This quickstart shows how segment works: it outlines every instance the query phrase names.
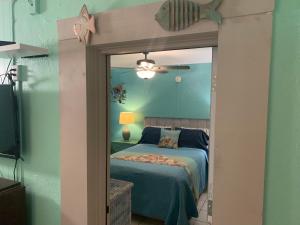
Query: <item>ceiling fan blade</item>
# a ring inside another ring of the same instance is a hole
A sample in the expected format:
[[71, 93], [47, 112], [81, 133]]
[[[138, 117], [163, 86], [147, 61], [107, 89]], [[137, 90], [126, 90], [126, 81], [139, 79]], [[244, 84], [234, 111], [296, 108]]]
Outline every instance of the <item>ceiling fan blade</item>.
[[156, 66], [156, 68], [167, 70], [189, 70], [191, 69], [190, 66], [186, 65], [172, 65], [168, 66]]
[[[167, 70], [156, 69], [152, 69], [148, 71], [154, 71], [156, 73], [165, 73], [163, 74], [170, 72]], [[136, 71], [138, 71], [137, 69]]]
[[152, 70], [155, 71], [157, 73], [164, 74], [168, 73], [168, 70]]

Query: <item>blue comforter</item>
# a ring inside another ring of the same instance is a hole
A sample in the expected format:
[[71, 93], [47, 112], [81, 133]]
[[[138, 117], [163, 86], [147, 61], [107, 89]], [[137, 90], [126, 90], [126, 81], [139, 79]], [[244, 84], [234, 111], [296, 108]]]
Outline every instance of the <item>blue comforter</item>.
[[[131, 161], [111, 159], [111, 177], [115, 179], [125, 180], [134, 183], [132, 194], [132, 212], [140, 215], [165, 221], [165, 225], [188, 225], [190, 217], [198, 217], [197, 205], [192, 190], [193, 185], [186, 170], [181, 167], [153, 164]], [[140, 144], [127, 149], [125, 151], [152, 154], [157, 154], [173, 156], [182, 156], [192, 158], [197, 164], [197, 175], [200, 176], [199, 184], [199, 193], [203, 192], [207, 185], [207, 155], [205, 151], [200, 149], [186, 148], [179, 148], [178, 150], [158, 148], [156, 145]]]

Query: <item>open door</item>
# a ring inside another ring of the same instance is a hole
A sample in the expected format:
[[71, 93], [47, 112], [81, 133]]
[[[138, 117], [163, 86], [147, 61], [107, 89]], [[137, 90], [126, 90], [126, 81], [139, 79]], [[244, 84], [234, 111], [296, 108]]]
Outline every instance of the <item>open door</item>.
[[217, 47], [214, 47], [212, 51], [212, 79], [211, 86], [212, 84], [211, 91], [211, 104], [210, 125], [210, 134], [209, 155], [209, 168], [208, 189], [208, 223], [209, 221], [212, 225], [212, 217], [213, 197], [213, 188], [214, 168], [214, 157], [215, 137], [215, 123], [216, 103], [216, 92], [217, 84], [216, 86], [217, 70]]
[[[107, 178], [106, 183], [106, 190], [107, 188], [106, 195], [107, 193], [106, 200], [106, 225], [110, 225], [110, 165], [111, 145], [111, 122], [110, 124], [111, 118], [111, 106], [110, 108], [111, 101], [111, 97], [110, 93], [111, 87], [111, 59], [110, 55], [106, 55], [105, 59], [106, 61], [106, 93], [107, 105], [106, 103], [107, 119], [106, 123], [107, 129], [107, 133], [106, 144], [107, 148], [106, 157], [106, 166], [107, 164], [106, 174]], [[104, 55], [100, 56], [104, 58]]]

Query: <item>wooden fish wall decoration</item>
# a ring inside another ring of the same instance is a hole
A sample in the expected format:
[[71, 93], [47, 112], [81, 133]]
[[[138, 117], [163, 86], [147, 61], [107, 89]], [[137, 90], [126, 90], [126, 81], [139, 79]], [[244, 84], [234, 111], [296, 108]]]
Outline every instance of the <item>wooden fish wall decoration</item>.
[[73, 28], [75, 36], [77, 37], [80, 42], [84, 42], [86, 45], [89, 41], [90, 35], [90, 33], [96, 33], [95, 22], [95, 17], [90, 15], [89, 13], [86, 5], [83, 5], [79, 16], [79, 20], [76, 24], [75, 23]]
[[159, 23], [162, 28], [168, 31], [179, 31], [189, 27], [194, 24], [198, 22], [202, 19], [209, 19], [214, 21], [218, 23], [218, 24], [222, 24], [222, 17], [220, 13], [216, 11], [221, 4], [223, 0], [213, 0], [212, 2], [205, 4], [201, 4], [194, 2], [190, 0], [166, 0], [160, 8], [158, 12], [155, 16], [156, 21]]

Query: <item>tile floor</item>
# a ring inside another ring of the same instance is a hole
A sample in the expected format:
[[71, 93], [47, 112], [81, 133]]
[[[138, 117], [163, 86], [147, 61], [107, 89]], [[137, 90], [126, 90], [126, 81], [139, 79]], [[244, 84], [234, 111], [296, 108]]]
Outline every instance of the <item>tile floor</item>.
[[[198, 203], [198, 208], [199, 214], [200, 214], [198, 218], [192, 218], [190, 222], [190, 225], [209, 225], [209, 223], [207, 221], [207, 193], [203, 193], [205, 194], [202, 194]], [[132, 217], [132, 225], [163, 225], [165, 224], [161, 221], [151, 219], [140, 216], [134, 215]]]

